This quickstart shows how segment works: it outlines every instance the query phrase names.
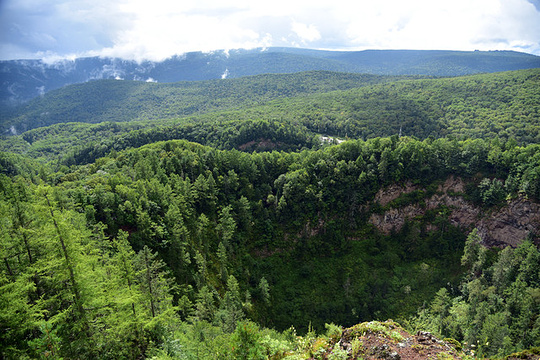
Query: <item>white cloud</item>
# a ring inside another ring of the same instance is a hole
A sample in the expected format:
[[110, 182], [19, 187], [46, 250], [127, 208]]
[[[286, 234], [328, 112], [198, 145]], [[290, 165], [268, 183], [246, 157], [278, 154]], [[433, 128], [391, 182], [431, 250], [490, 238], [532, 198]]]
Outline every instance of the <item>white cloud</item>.
[[458, 50], [517, 49], [540, 54], [540, 8], [538, 0], [462, 0], [444, 1], [422, 0], [358, 0], [354, 2], [343, 0], [303, 0], [289, 1], [231, 0], [226, 3], [216, 0], [118, 0], [52, 0], [46, 4], [38, 0], [0, 0], [0, 57], [12, 58], [30, 54], [35, 57], [43, 54], [64, 56], [68, 54], [114, 56], [138, 60], [149, 59], [157, 60], [190, 51], [278, 46], [297, 46], [332, 49], [453, 49]]
[[179, 54], [189, 51], [207, 51], [240, 47], [254, 47], [259, 45], [260, 35], [250, 29], [238, 26], [236, 17], [241, 10], [237, 10], [224, 16], [220, 13], [213, 14], [206, 14], [200, 7], [190, 6], [189, 2], [161, 2], [135, 1], [128, 4], [124, 3], [120, 7], [131, 19], [130, 26], [117, 32], [113, 39], [113, 45], [102, 50], [103, 55], [125, 57], [140, 60], [149, 58], [156, 60], [163, 59], [174, 54]]
[[347, 34], [352, 44], [358, 48], [383, 48], [444, 49], [467, 50], [480, 49], [485, 50], [519, 48], [518, 44], [526, 44], [529, 51], [540, 52], [540, 14], [527, 0], [456, 0], [449, 2], [418, 0], [406, 1], [384, 0], [370, 3], [355, 3], [349, 11], [336, 11], [336, 17], [347, 26]]
[[44, 96], [45, 92], [45, 86], [38, 86], [40, 87], [36, 87], [37, 92], [39, 96]]
[[303, 42], [310, 42], [321, 39], [321, 35], [317, 29], [316, 26], [303, 24], [304, 23], [293, 22], [292, 26], [292, 30], [300, 37]]
[[227, 68], [221, 76], [221, 79], [225, 79], [227, 78], [229, 74], [229, 70]]

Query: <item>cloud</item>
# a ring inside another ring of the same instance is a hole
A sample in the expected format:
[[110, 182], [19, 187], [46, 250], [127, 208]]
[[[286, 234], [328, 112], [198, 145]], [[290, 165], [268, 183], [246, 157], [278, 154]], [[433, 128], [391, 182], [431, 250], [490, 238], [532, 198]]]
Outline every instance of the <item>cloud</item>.
[[226, 3], [216, 0], [120, 0], [116, 1], [104, 0], [0, 0], [0, 57], [5, 58], [53, 56], [84, 55], [112, 56], [138, 60], [148, 59], [157, 60], [190, 51], [277, 46], [297, 46], [330, 49], [442, 49], [469, 50], [514, 49], [540, 54], [540, 0], [456, 0], [450, 1], [414, 0], [384, 0], [374, 1], [316, 0], [276, 1], [231, 0]]
[[317, 29], [316, 26], [312, 25], [308, 25], [301, 23], [293, 22], [292, 26], [292, 30], [297, 34], [304, 43], [311, 42], [321, 39], [321, 35]]
[[[72, 53], [80, 53], [112, 45], [111, 35], [126, 25], [113, 3], [102, 0], [91, 1], [81, 0], [53, 0], [48, 2], [33, 0], [5, 0], [0, 3], [0, 34], [4, 34], [0, 38], [1, 47], [9, 49], [18, 46], [22, 52], [67, 54]], [[1, 54], [4, 58], [6, 54]]]
[[227, 68], [221, 76], [221, 79], [225, 79], [227, 78], [229, 74], [229, 70]]
[[455, 0], [451, 2], [427, 1], [419, 0], [406, 2], [390, 0], [383, 0], [369, 4], [357, 4], [348, 12], [339, 12], [340, 21], [347, 24], [347, 34], [353, 44], [360, 48], [376, 47], [381, 48], [445, 49], [480, 50], [525, 48], [530, 51], [540, 53], [540, 14], [527, 0]]
[[45, 92], [45, 86], [38, 86], [40, 87], [36, 87], [37, 92], [39, 96], [44, 96]]

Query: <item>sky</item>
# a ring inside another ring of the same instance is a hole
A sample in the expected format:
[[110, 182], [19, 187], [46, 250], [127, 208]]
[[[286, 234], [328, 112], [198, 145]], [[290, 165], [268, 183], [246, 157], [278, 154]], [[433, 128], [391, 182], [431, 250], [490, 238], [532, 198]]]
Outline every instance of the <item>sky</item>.
[[331, 50], [402, 49], [473, 50], [513, 50], [540, 55], [540, 0], [264, 0], [0, 0], [0, 60], [39, 58], [47, 60], [88, 56], [118, 57], [133, 60], [162, 60], [173, 55], [193, 51], [204, 51], [281, 46]]

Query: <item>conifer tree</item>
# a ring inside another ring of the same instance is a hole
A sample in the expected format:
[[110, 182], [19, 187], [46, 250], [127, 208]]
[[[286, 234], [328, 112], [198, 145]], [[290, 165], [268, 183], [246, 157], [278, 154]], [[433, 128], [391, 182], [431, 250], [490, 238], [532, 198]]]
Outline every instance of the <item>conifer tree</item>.
[[231, 239], [233, 238], [236, 228], [236, 223], [232, 215], [232, 206], [228, 206], [224, 207], [220, 213], [218, 224], [216, 228], [220, 236], [222, 242], [225, 248], [229, 251], [231, 251]]
[[481, 239], [478, 233], [478, 229], [475, 228], [467, 237], [466, 241], [463, 255], [461, 259], [461, 264], [470, 272], [471, 276], [479, 276], [475, 271], [479, 270], [477, 265], [475, 268], [475, 264], [478, 264], [479, 259], [479, 255], [481, 251], [482, 246], [480, 245]]
[[193, 316], [196, 321], [204, 321], [213, 322], [216, 311], [217, 311], [216, 302], [218, 295], [215, 289], [210, 286], [206, 285], [201, 288], [201, 290], [197, 293], [197, 297], [195, 305], [194, 316]]
[[242, 301], [238, 282], [234, 276], [230, 275], [227, 281], [227, 290], [222, 300], [218, 311], [216, 315], [216, 320], [225, 332], [232, 332], [236, 327], [237, 322], [245, 317], [243, 310]]
[[224, 283], [227, 281], [228, 275], [228, 259], [227, 252], [223, 243], [224, 242], [220, 242], [218, 246], [217, 253], [218, 260], [219, 266], [219, 270], [222, 280]]
[[[51, 244], [61, 251], [49, 252], [49, 256], [58, 253], [58, 258], [54, 260], [58, 269], [66, 274], [69, 296], [64, 295], [64, 299], [71, 305], [67, 308], [62, 310], [56, 316], [62, 320], [61, 326], [62, 330], [61, 334], [65, 339], [64, 348], [67, 354], [81, 353], [89, 357], [93, 357], [94, 347], [88, 314], [85, 306], [85, 302], [89, 294], [84, 292], [84, 287], [90, 284], [83, 282], [89, 277], [85, 273], [85, 266], [88, 262], [81, 255], [85, 253], [82, 244], [85, 229], [80, 228], [81, 222], [75, 227], [66, 221], [70, 215], [68, 211], [64, 211], [64, 216], [60, 216], [50, 199], [50, 188], [42, 187], [36, 191], [44, 198], [46, 210], [50, 215], [49, 220], [53, 227], [47, 235], [51, 236]], [[54, 273], [51, 279], [55, 282], [59, 281]], [[51, 294], [53, 300], [56, 294]], [[57, 288], [56, 291], [63, 291]]]
[[114, 288], [110, 290], [115, 307], [115, 313], [110, 315], [114, 317], [111, 321], [111, 325], [116, 326], [116, 339], [125, 339], [122, 344], [130, 343], [131, 356], [135, 358], [144, 354], [148, 345], [143, 332], [144, 315], [140, 308], [142, 294], [137, 283], [137, 275], [135, 267], [136, 254], [128, 242], [128, 234], [123, 231], [119, 231], [118, 236], [114, 239], [113, 244], [115, 252], [112, 257], [114, 275], [112, 274]]
[[150, 338], [154, 341], [158, 341], [163, 335], [166, 330], [171, 328], [178, 319], [175, 312], [176, 310], [172, 303], [172, 299], [171, 290], [173, 290], [173, 280], [166, 270], [165, 263], [160, 259], [156, 253], [152, 253], [148, 246], [144, 246], [142, 250], [137, 253], [134, 262], [136, 281], [139, 287], [141, 302], [145, 311], [144, 317], [149, 318], [149, 320], [145, 325], [146, 331], [149, 331]]

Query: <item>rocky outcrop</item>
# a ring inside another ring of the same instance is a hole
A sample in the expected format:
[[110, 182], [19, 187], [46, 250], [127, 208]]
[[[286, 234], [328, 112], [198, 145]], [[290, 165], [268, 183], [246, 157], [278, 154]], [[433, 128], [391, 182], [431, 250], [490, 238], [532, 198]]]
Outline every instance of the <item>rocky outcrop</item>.
[[[481, 237], [485, 245], [503, 247], [507, 245], [515, 247], [531, 233], [538, 233], [540, 228], [540, 204], [521, 197], [509, 200], [505, 206], [487, 212], [465, 200], [462, 195], [466, 184], [461, 178], [449, 177], [444, 183], [439, 186], [435, 194], [418, 203], [388, 209], [382, 213], [373, 213], [368, 221], [384, 234], [389, 234], [393, 231], [399, 231], [406, 222], [425, 215], [428, 210], [441, 209], [438, 216], [447, 216], [452, 225], [465, 229], [478, 228]], [[393, 185], [379, 191], [376, 195], [374, 201], [385, 208], [400, 196], [421, 189], [417, 186], [408, 183], [402, 186]]]
[[398, 231], [402, 228], [406, 221], [410, 221], [416, 217], [424, 214], [425, 210], [416, 205], [409, 205], [402, 208], [396, 208], [390, 209], [386, 211], [382, 214], [372, 214], [369, 219], [369, 222], [373, 225], [380, 231], [388, 236], [392, 231]]
[[523, 239], [527, 237], [529, 233], [537, 234], [540, 229], [540, 205], [524, 198], [518, 198], [508, 202], [506, 206], [484, 217], [478, 222], [476, 226], [482, 239], [492, 245], [499, 246], [510, 245], [514, 247], [520, 244]]
[[338, 340], [334, 346], [330, 343], [327, 350], [322, 358], [329, 358], [337, 352], [336, 348], [341, 349], [340, 358], [353, 359], [379, 359], [394, 360], [407, 359], [412, 360], [435, 359], [462, 359], [467, 357], [465, 353], [461, 351], [461, 345], [457, 341], [451, 342], [440, 340], [430, 333], [420, 331], [413, 335], [391, 320], [384, 322], [373, 321], [359, 324], [343, 330]]
[[381, 204], [379, 205], [385, 206], [400, 196], [405, 193], [409, 193], [418, 189], [418, 186], [414, 185], [409, 181], [402, 185], [398, 184], [393, 184], [384, 189], [377, 192], [374, 199], [375, 202]]

